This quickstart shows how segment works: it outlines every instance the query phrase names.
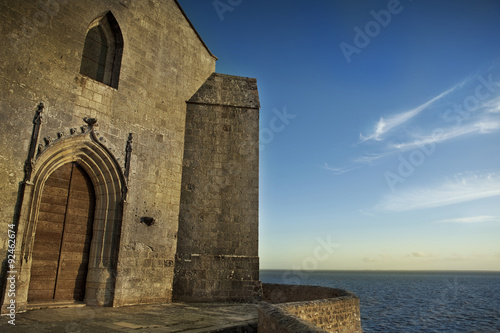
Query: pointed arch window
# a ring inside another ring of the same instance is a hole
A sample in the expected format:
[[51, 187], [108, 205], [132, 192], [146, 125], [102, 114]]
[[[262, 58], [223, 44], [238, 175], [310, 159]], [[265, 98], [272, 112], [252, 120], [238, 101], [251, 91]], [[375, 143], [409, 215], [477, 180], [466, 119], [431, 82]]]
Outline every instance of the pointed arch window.
[[105, 15], [96, 19], [89, 25], [86, 36], [81, 62], [80, 73], [114, 88], [118, 88], [118, 84], [123, 50], [123, 39], [119, 25], [111, 12], [107, 12]]

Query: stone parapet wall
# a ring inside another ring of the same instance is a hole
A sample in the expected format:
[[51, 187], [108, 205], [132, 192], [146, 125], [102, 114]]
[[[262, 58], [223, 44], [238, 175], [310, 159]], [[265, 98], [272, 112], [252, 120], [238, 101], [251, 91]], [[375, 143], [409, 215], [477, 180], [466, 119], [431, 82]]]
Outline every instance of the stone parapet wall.
[[359, 300], [355, 297], [344, 296], [337, 298], [312, 301], [288, 303], [281, 306], [284, 310], [297, 316], [302, 319], [312, 323], [317, 326], [324, 329], [329, 332], [361, 332], [359, 305]]
[[345, 290], [318, 286], [297, 285], [275, 284], [267, 284], [267, 283], [263, 285], [263, 297], [264, 301], [275, 304], [280, 303], [300, 302], [343, 297], [347, 296], [353, 297], [357, 297]]
[[265, 302], [262, 302], [258, 310], [258, 332], [261, 333], [326, 333], [327, 331], [316, 326], [289, 313], [278, 306], [275, 306]]
[[362, 332], [360, 318], [359, 299], [354, 295], [344, 290], [315, 286], [303, 286], [268, 284], [263, 284], [263, 291], [264, 301], [269, 301], [275, 305], [264, 302], [259, 311], [259, 332], [328, 332], [349, 333]]

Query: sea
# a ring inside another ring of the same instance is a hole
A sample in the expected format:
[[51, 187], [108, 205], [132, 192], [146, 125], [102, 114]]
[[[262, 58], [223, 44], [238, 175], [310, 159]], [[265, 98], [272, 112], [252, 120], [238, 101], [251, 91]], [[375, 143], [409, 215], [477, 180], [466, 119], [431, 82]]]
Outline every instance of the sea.
[[360, 299], [361, 323], [364, 333], [377, 332], [426, 332], [472, 332], [485, 333], [500, 332], [500, 272], [458, 271], [306, 271], [260, 270], [260, 278], [263, 283], [272, 283], [313, 285], [344, 289], [356, 294]]

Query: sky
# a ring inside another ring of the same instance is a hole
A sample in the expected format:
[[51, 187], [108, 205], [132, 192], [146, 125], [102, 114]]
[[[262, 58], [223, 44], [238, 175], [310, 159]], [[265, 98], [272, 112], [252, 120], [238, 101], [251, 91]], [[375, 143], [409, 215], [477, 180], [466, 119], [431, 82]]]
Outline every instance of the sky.
[[216, 72], [257, 78], [260, 98], [260, 149], [259, 252], [261, 269], [310, 270], [500, 270], [500, 1], [428, 1], [420, 0], [361, 1], [223, 0], [178, 0], [211, 52], [218, 57]]

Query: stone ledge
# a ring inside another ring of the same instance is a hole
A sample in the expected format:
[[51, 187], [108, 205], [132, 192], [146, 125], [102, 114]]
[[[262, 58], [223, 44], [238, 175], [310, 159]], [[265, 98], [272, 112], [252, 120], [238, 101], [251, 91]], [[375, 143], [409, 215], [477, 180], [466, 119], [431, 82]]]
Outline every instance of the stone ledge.
[[310, 323], [296, 316], [292, 315], [279, 307], [270, 304], [266, 302], [261, 302], [258, 311], [258, 332], [262, 333], [325, 333], [329, 331], [321, 329]]
[[260, 333], [294, 333], [311, 332], [362, 333], [360, 318], [359, 298], [346, 290], [314, 286], [289, 285], [273, 284], [263, 284], [263, 301], [260, 305], [259, 312], [259, 324], [258, 329]]

